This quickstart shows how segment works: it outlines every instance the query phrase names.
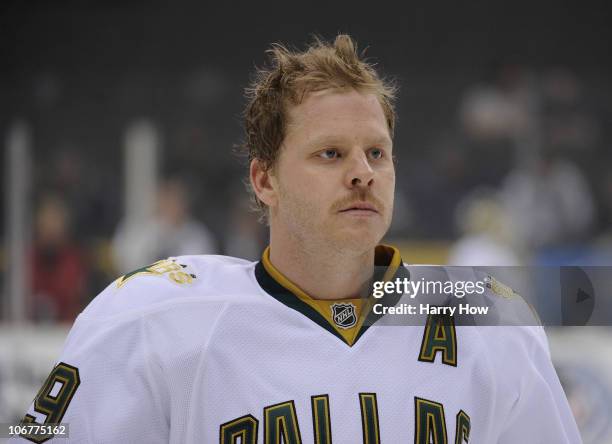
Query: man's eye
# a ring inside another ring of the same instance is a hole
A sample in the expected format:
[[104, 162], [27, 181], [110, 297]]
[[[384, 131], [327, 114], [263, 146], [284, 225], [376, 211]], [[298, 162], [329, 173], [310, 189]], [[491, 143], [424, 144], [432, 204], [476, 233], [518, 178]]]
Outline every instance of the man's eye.
[[340, 153], [335, 149], [327, 149], [320, 152], [319, 156], [325, 159], [332, 159], [340, 157]]
[[377, 148], [374, 148], [370, 150], [370, 156], [374, 159], [379, 159], [383, 157], [383, 152], [382, 150]]

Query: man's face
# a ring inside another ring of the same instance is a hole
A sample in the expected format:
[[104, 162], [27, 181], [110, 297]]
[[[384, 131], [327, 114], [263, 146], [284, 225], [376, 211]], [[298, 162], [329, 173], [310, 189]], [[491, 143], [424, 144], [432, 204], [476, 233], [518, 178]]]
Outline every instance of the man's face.
[[274, 192], [274, 198], [270, 205], [271, 229], [279, 228], [309, 245], [360, 252], [365, 252], [373, 248], [382, 238], [390, 225], [394, 199], [395, 171], [392, 156], [392, 144], [383, 110], [376, 96], [370, 93], [361, 93], [351, 89], [346, 91], [326, 90], [309, 94], [301, 104], [290, 108], [287, 131], [270, 181]]

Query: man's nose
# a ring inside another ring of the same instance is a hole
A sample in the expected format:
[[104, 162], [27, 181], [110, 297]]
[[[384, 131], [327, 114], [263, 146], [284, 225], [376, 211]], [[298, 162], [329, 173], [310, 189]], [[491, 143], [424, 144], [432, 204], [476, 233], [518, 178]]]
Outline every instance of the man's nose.
[[367, 153], [363, 152], [359, 152], [350, 159], [349, 168], [346, 177], [346, 184], [348, 188], [361, 187], [368, 187], [372, 185], [374, 178], [374, 172], [367, 158]]

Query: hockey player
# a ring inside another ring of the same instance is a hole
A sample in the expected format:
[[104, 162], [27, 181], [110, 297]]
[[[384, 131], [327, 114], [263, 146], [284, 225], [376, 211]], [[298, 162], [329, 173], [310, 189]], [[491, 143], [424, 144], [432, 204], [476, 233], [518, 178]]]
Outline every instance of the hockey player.
[[[304, 53], [273, 45], [270, 66], [260, 71], [249, 91], [245, 119], [251, 188], [270, 227], [270, 244], [257, 263], [221, 256], [188, 256], [166, 259], [123, 276], [98, 295], [76, 320], [57, 363], [26, 414], [24, 424], [69, 424], [69, 438], [57, 442], [92, 443], [214, 443], [230, 444], [365, 443], [580, 443], [579, 433], [550, 360], [545, 336], [540, 327], [463, 327], [429, 318], [423, 325], [404, 327], [376, 326], [380, 316], [371, 311], [371, 299], [364, 291], [374, 278], [410, 277], [395, 248], [379, 244], [391, 222], [395, 184], [393, 87], [383, 81], [370, 64], [360, 58], [351, 37], [339, 35], [332, 44], [316, 40]], [[25, 436], [40, 443], [54, 436]], [[387, 306], [397, 300], [383, 297]]]

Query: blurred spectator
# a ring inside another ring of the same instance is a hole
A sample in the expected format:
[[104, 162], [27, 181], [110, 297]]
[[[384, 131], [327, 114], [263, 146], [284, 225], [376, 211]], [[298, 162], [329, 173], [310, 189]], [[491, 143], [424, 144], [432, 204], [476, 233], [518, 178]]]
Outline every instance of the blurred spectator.
[[595, 211], [594, 203], [590, 188], [583, 174], [576, 165], [549, 152], [545, 152], [533, 164], [519, 167], [512, 171], [506, 179], [502, 190], [503, 204], [513, 220], [512, 227], [518, 239], [528, 247], [534, 249], [571, 244], [578, 241], [584, 241], [593, 223]]
[[62, 143], [57, 151], [53, 153], [53, 157], [45, 162], [41, 169], [41, 176], [46, 176], [43, 183], [48, 183], [61, 194], [70, 208], [73, 224], [73, 234], [80, 240], [87, 240], [96, 237], [105, 237], [111, 234], [116, 222], [117, 208], [117, 197], [118, 191], [109, 174], [101, 170], [95, 160], [84, 158], [76, 143], [67, 141]]
[[87, 281], [87, 269], [84, 252], [73, 242], [70, 227], [70, 214], [65, 202], [55, 195], [46, 194], [41, 200], [36, 212], [35, 229], [35, 240], [30, 253], [32, 296], [31, 315], [36, 320], [58, 320], [64, 322], [72, 322], [83, 306]]
[[458, 266], [476, 266], [480, 265], [495, 266], [512, 266], [521, 264], [517, 246], [513, 240], [510, 228], [511, 220], [505, 212], [496, 192], [481, 189], [474, 192], [464, 198], [457, 207], [456, 222], [463, 236], [453, 245], [449, 254], [448, 264]]
[[463, 148], [458, 141], [459, 137], [453, 131], [437, 135], [432, 141], [423, 156], [416, 156], [408, 160], [405, 166], [407, 173], [402, 174], [402, 181], [398, 185], [396, 200], [396, 205], [400, 211], [396, 214], [397, 218], [393, 222], [393, 236], [401, 236], [400, 228], [412, 236], [424, 238], [450, 239], [454, 231], [453, 216], [457, 203], [470, 190], [474, 166], [471, 159], [466, 158]]
[[[595, 240], [594, 245], [595, 252], [598, 256], [599, 263], [607, 265], [612, 264], [612, 169], [608, 169], [604, 172], [599, 185], [599, 190], [601, 194], [601, 214], [604, 225], [602, 231]], [[611, 160], [612, 162], [612, 159], [608, 159], [608, 165]]]
[[460, 119], [466, 134], [469, 138], [478, 141], [496, 142], [500, 140], [521, 138], [531, 130], [534, 120], [536, 110], [537, 96], [532, 74], [523, 66], [511, 64], [502, 64], [493, 68], [489, 79], [468, 89], [462, 100], [460, 108]]
[[508, 63], [494, 65], [486, 79], [467, 90], [462, 99], [459, 110], [459, 117], [466, 150], [465, 154], [473, 167], [471, 173], [473, 180], [480, 185], [498, 186], [517, 160], [530, 154], [531, 148], [538, 140], [538, 108], [539, 96], [534, 76], [526, 66]]
[[557, 68], [549, 71], [543, 76], [542, 85], [542, 122], [545, 144], [560, 153], [571, 155], [573, 159], [579, 159], [586, 152], [593, 152], [599, 144], [600, 134], [599, 122], [591, 112], [584, 96], [583, 87], [576, 76], [569, 69]]
[[213, 254], [217, 252], [217, 247], [215, 239], [206, 226], [192, 217], [190, 211], [188, 190], [184, 183], [178, 178], [173, 178], [163, 181], [158, 190], [157, 199], [157, 211], [153, 220], [131, 221], [121, 223], [113, 240], [113, 251], [115, 264], [122, 274], [149, 264], [166, 257], [172, 256], [196, 254]]

